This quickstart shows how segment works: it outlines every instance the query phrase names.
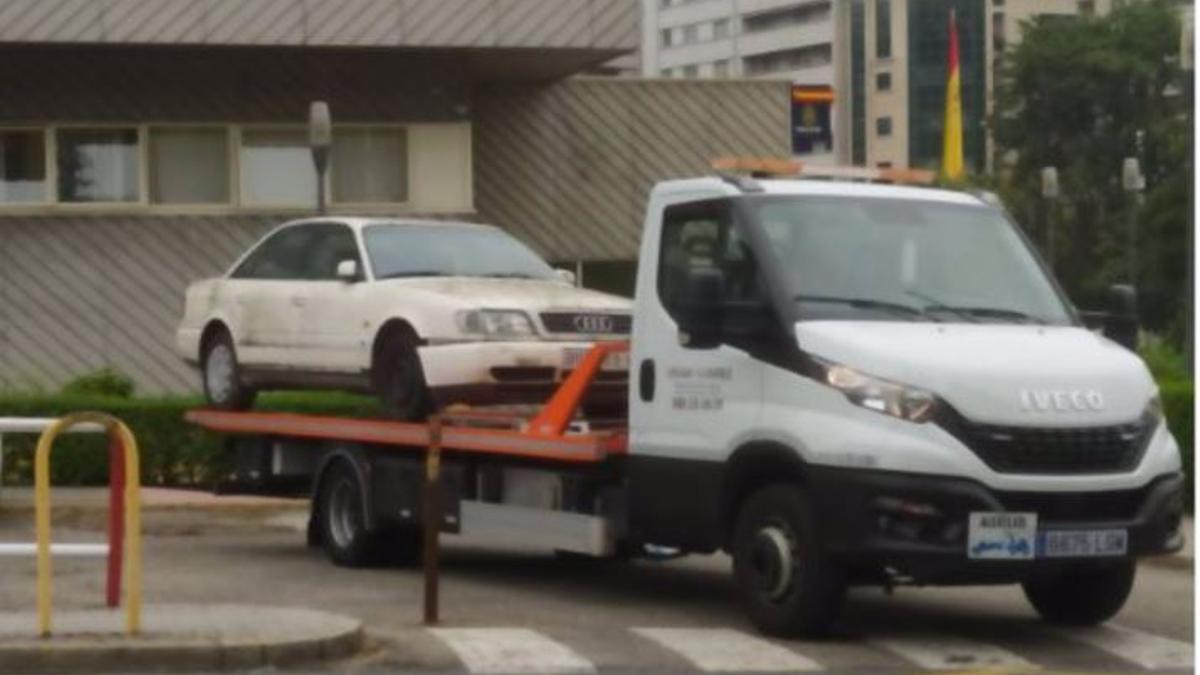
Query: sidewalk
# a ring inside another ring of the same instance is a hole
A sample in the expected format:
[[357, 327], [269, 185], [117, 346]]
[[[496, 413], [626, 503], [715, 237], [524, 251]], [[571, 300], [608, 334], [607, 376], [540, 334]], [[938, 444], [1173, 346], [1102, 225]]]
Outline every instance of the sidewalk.
[[[141, 492], [142, 510], [173, 510], [177, 509], [200, 510], [267, 510], [307, 508], [307, 500], [271, 497], [215, 495], [208, 491], [157, 487], [142, 487]], [[51, 502], [55, 510], [107, 510], [109, 496], [107, 487], [51, 487]], [[34, 510], [34, 489], [29, 486], [4, 486], [0, 491], [0, 514]]]

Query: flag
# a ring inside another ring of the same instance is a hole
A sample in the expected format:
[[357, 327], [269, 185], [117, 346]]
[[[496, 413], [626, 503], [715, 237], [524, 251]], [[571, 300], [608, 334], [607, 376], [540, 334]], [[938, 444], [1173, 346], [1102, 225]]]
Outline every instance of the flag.
[[954, 180], [960, 179], [964, 172], [961, 92], [958, 39], [954, 9], [950, 9], [949, 20], [948, 78], [946, 91], [942, 169], [943, 176], [947, 179]]

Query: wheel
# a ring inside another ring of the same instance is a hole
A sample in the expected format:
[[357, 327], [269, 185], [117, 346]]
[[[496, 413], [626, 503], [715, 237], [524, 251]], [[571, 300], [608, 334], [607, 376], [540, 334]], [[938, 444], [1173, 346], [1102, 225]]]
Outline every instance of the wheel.
[[222, 330], [206, 343], [201, 360], [203, 387], [207, 401], [213, 407], [224, 410], [245, 410], [251, 408], [257, 392], [243, 383], [235, 348], [228, 332]]
[[348, 462], [340, 461], [331, 467], [321, 486], [318, 507], [321, 540], [328, 556], [334, 563], [341, 566], [358, 567], [376, 564], [381, 561], [383, 551], [379, 544], [379, 539], [367, 530], [363, 511], [363, 492], [356, 474]]
[[821, 552], [812, 515], [798, 486], [791, 484], [776, 484], [760, 489], [742, 503], [735, 527], [733, 550], [734, 570], [745, 610], [756, 627], [765, 634], [776, 636], [821, 635], [827, 633], [840, 611], [845, 595], [846, 579], [844, 570]]
[[385, 338], [373, 369], [378, 394], [388, 413], [398, 419], [416, 421], [425, 420], [431, 409], [431, 399], [417, 350], [418, 340], [410, 330], [400, 330]]
[[1023, 587], [1026, 597], [1044, 620], [1050, 623], [1069, 625], [1094, 625], [1106, 621], [1120, 611], [1130, 594], [1136, 574], [1136, 563], [1133, 559], [1106, 563], [1083, 563], [1069, 566], [1052, 574], [1038, 575], [1024, 582]]

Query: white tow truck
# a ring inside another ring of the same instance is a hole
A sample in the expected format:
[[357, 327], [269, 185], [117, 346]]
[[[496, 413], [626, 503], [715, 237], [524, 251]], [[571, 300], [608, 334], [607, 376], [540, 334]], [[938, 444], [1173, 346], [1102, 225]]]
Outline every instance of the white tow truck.
[[[1047, 622], [1097, 624], [1118, 612], [1130, 594], [1138, 558], [1180, 549], [1185, 477], [1149, 371], [1128, 346], [1137, 329], [1130, 289], [1115, 288], [1103, 335], [1088, 329], [1020, 231], [993, 199], [965, 192], [892, 184], [915, 176], [909, 171], [829, 171], [821, 178], [762, 176], [770, 170], [802, 171], [788, 162], [731, 160], [718, 175], [659, 183], [651, 193], [645, 219], [630, 344], [599, 344], [533, 419], [451, 413], [431, 424], [257, 413], [192, 411], [191, 421], [231, 435], [241, 483], [313, 496], [310, 541], [323, 545], [337, 564], [374, 562], [386, 550], [412, 559], [420, 547], [424, 447], [435, 440], [442, 452], [441, 530], [465, 535], [485, 533], [600, 557], [664, 550], [730, 554], [746, 612], [758, 628], [771, 635], [821, 634], [834, 623], [849, 584], [1021, 584], [1034, 608]], [[627, 420], [605, 422], [578, 418], [579, 400], [605, 357], [628, 349], [631, 366]]]

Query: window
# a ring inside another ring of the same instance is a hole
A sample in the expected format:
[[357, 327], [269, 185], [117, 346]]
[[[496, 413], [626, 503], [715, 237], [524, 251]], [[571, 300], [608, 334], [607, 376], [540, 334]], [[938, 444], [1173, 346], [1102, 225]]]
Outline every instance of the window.
[[698, 76], [698, 66], [694, 64], [683, 67], [682, 72], [684, 77], [689, 78], [693, 78]]
[[342, 261], [353, 260], [357, 262], [361, 271], [362, 267], [357, 245], [352, 231], [348, 226], [338, 223], [322, 223], [304, 227], [311, 229], [303, 258], [303, 265], [300, 271], [302, 279], [328, 281], [337, 280], [337, 267]]
[[331, 156], [332, 197], [334, 201], [345, 203], [395, 203], [408, 201], [407, 151], [406, 132], [401, 128], [375, 127], [334, 128]]
[[363, 232], [364, 243], [376, 279], [433, 276], [461, 276], [530, 279], [553, 279], [556, 275], [552, 268], [521, 242], [497, 228], [480, 226], [379, 224], [366, 226]]
[[892, 49], [891, 30], [891, 9], [890, 0], [876, 0], [876, 58], [890, 58]]
[[228, 203], [230, 199], [229, 156], [228, 133], [224, 127], [163, 127], [150, 129], [149, 138], [149, 161], [150, 199], [155, 204], [199, 204]]
[[242, 135], [240, 158], [241, 165], [240, 178], [242, 204], [256, 206], [314, 206], [316, 202], [316, 174], [304, 129], [244, 129]]
[[888, 116], [877, 118], [876, 123], [877, 135], [883, 137], [890, 136], [892, 133], [892, 118]]
[[59, 129], [57, 136], [58, 197], [61, 202], [137, 202], [139, 198], [139, 136], [136, 128], [106, 128], [84, 129]]
[[0, 130], [0, 203], [22, 203], [46, 201], [47, 197], [45, 142], [44, 132], [38, 130]]
[[660, 31], [661, 35], [660, 40], [662, 47], [672, 47], [672, 29], [664, 29]]
[[698, 29], [697, 25], [694, 24], [683, 27], [683, 35], [682, 44], [691, 44], [698, 41]]
[[993, 49], [998, 52], [1004, 50], [1006, 46], [1006, 27], [1005, 16], [1003, 12], [994, 12], [992, 17]]
[[276, 232], [263, 241], [235, 270], [232, 277], [239, 279], [275, 280], [294, 280], [304, 278], [307, 253], [316, 232], [316, 225], [298, 225], [285, 228]]
[[713, 23], [713, 37], [718, 40], [727, 38], [729, 35], [729, 19], [719, 19]]
[[1078, 10], [1081, 15], [1090, 16], [1095, 14], [1095, 4], [1094, 0], [1079, 0], [1078, 5]]
[[742, 26], [745, 33], [753, 33], [790, 27], [791, 26], [829, 21], [831, 17], [831, 2], [813, 3], [797, 7], [790, 7], [754, 13], [744, 17]]
[[820, 44], [797, 48], [765, 53], [746, 57], [743, 61], [743, 72], [749, 76], [753, 76], [820, 66], [832, 63], [832, 50], [830, 44]]
[[728, 77], [729, 73], [729, 62], [726, 58], [713, 62], [713, 73], [715, 77]]
[[891, 73], [884, 72], [882, 73], [878, 73], [876, 77], [877, 90], [883, 92], [892, 90], [892, 78]]

